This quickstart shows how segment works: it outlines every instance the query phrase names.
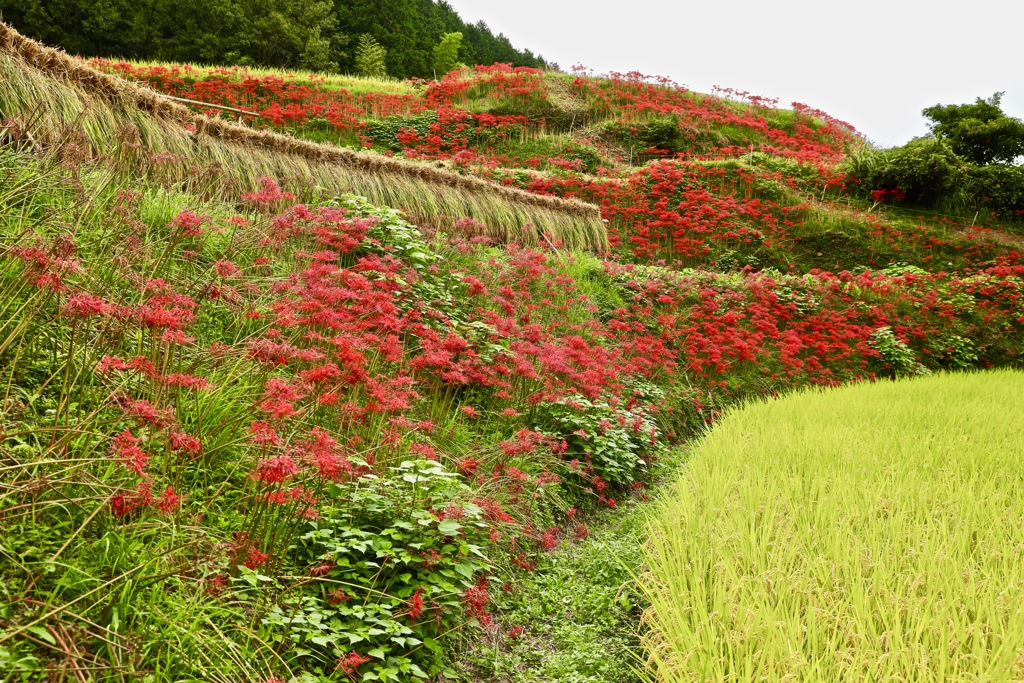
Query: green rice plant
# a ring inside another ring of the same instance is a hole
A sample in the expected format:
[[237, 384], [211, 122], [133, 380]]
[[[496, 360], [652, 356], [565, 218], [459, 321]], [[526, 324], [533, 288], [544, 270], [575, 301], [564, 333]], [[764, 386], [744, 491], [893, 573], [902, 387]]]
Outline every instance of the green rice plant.
[[1024, 417], [1012, 407], [1024, 401], [1024, 374], [996, 371], [860, 384], [837, 390], [810, 390], [776, 401], [755, 403], [729, 413], [696, 449], [686, 469], [650, 523], [647, 557], [649, 572], [640, 580], [652, 603], [646, 617], [650, 663], [659, 681], [946, 681], [1017, 681], [1024, 676], [1024, 502]]

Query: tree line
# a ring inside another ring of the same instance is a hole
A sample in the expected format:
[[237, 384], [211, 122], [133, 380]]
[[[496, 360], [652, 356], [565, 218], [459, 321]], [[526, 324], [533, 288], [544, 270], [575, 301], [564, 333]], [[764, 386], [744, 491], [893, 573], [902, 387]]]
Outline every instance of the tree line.
[[1002, 91], [986, 99], [979, 97], [972, 103], [956, 104], [938, 104], [924, 109], [922, 113], [929, 121], [929, 134], [912, 140], [903, 146], [884, 150], [869, 150], [851, 155], [846, 171], [861, 193], [878, 201], [890, 201], [945, 211], [975, 212], [975, 219], [984, 210], [1004, 220], [1024, 221], [1024, 121], [1007, 115], [1001, 108]]
[[495, 35], [485, 23], [467, 24], [447, 2], [431, 0], [0, 0], [0, 18], [30, 37], [86, 57], [105, 57], [212, 64], [233, 64], [355, 73], [359, 40], [371, 39], [379, 46], [387, 75], [401, 78], [434, 76], [438, 48], [450, 51], [451, 39], [443, 46], [446, 35], [458, 33], [456, 61], [472, 64], [510, 63], [516, 66], [543, 67], [544, 59], [529, 50], [519, 50], [501, 33]]

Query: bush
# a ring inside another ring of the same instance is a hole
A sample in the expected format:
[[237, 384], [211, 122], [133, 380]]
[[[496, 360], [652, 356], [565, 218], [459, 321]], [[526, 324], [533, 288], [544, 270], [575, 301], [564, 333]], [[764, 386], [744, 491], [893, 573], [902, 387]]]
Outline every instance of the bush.
[[973, 191], [979, 205], [989, 209], [1005, 219], [1024, 219], [1024, 167], [1015, 166], [989, 165], [974, 168], [971, 173]]
[[671, 115], [652, 119], [644, 123], [631, 124], [621, 121], [604, 124], [605, 131], [630, 146], [638, 148], [637, 152], [644, 149], [654, 149], [674, 153], [683, 149], [684, 137], [679, 125], [678, 117]]
[[455, 69], [458, 63], [458, 55], [461, 45], [463, 37], [462, 33], [458, 32], [444, 34], [439, 44], [434, 47], [433, 54], [433, 66], [435, 77], [440, 77]]
[[378, 121], [374, 121], [366, 125], [363, 132], [375, 145], [396, 152], [403, 152], [404, 146], [398, 136], [404, 132], [415, 132], [418, 137], [423, 138], [431, 134], [433, 125], [438, 122], [438, 114], [434, 111], [427, 111], [422, 113], [409, 116], [394, 116]]
[[865, 198], [876, 198], [883, 195], [899, 197], [902, 192], [904, 201], [910, 205], [953, 211], [967, 211], [988, 210], [1005, 219], [1021, 218], [1024, 214], [1024, 167], [994, 164], [981, 166], [970, 163], [957, 156], [945, 141], [934, 138], [918, 138], [899, 148], [853, 155], [847, 163], [846, 171], [859, 185], [861, 195]]
[[948, 140], [955, 153], [961, 157], [979, 165], [995, 163], [1011, 163], [1024, 154], [1024, 123], [1003, 113], [999, 104], [1003, 93], [998, 92], [987, 99], [977, 98], [973, 104], [948, 105], [937, 105], [924, 109], [922, 113], [931, 120], [930, 129], [936, 137]]
[[650, 456], [656, 454], [661, 446], [660, 430], [646, 410], [638, 406], [625, 409], [616, 409], [605, 403], [592, 402], [578, 395], [555, 402], [542, 404], [538, 420], [542, 432], [558, 440], [564, 440], [569, 447], [562, 456], [576, 461], [605, 481], [618, 486], [629, 485], [646, 470]]
[[934, 138], [918, 138], [899, 148], [870, 153], [852, 158], [847, 169], [850, 175], [857, 179], [865, 196], [880, 190], [901, 190], [910, 204], [925, 206], [958, 203], [965, 204], [971, 169], [943, 142]]

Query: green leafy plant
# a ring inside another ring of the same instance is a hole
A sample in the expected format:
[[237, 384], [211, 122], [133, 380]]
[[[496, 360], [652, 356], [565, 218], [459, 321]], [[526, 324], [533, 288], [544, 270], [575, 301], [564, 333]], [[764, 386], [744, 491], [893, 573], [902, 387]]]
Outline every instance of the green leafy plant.
[[904, 342], [896, 337], [891, 327], [885, 326], [875, 331], [871, 336], [868, 343], [870, 347], [876, 351], [881, 362], [880, 373], [889, 376], [921, 375], [930, 373], [928, 369], [918, 362], [915, 352]]
[[436, 77], [440, 77], [457, 68], [459, 61], [458, 57], [463, 38], [462, 32], [452, 32], [443, 34], [440, 42], [433, 48], [433, 68]]
[[1024, 155], [1024, 122], [1006, 115], [1000, 107], [1003, 92], [997, 92], [987, 99], [977, 98], [974, 103], [945, 105], [938, 104], [924, 109], [921, 113], [931, 121], [929, 128], [936, 137], [948, 140], [954, 152], [970, 162], [981, 165], [993, 163], [1011, 163], [1017, 158]]
[[594, 473], [609, 483], [625, 486], [630, 484], [647, 468], [649, 458], [661, 449], [661, 433], [655, 421], [645, 408], [638, 405], [614, 408], [607, 403], [591, 401], [579, 395], [538, 406], [537, 423], [541, 431], [558, 440], [564, 440], [568, 447], [562, 456], [567, 459], [574, 459], [592, 468]]
[[365, 681], [426, 680], [442, 671], [440, 639], [458, 632], [467, 615], [463, 607], [465, 591], [478, 591], [489, 569], [487, 554], [489, 526], [481, 507], [473, 502], [471, 489], [435, 461], [403, 461], [388, 479], [367, 476], [350, 483], [333, 485], [325, 492], [326, 506], [300, 537], [291, 556], [296, 566], [307, 568], [309, 576], [284, 594], [262, 619], [270, 641], [290, 640], [295, 658], [310, 661], [305, 668], [330, 672], [338, 662], [369, 658], [359, 669]]

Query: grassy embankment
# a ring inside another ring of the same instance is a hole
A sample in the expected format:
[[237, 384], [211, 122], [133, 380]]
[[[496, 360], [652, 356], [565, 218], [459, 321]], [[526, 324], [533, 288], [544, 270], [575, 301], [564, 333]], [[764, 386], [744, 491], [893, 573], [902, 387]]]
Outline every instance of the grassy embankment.
[[1016, 407], [1024, 400], [1024, 377], [1018, 372], [994, 371], [852, 386], [834, 391], [809, 390], [777, 401], [755, 403], [730, 412], [700, 444], [652, 524], [645, 588], [651, 599], [648, 642], [660, 681], [755, 680], [841, 681], [846, 680], [1019, 680], [1024, 673], [1024, 526], [1024, 421]]
[[[426, 679], [448, 670], [451, 653], [482, 632], [497, 639], [491, 607], [503, 586], [547, 590], [535, 573], [556, 547], [577, 534], [578, 514], [606, 507], [648, 478], [649, 464], [734, 400], [799, 387], [944, 368], [1015, 364], [1021, 353], [1020, 269], [965, 257], [977, 271], [965, 277], [893, 269], [838, 276], [751, 272], [670, 271], [552, 248], [523, 222], [549, 220], [553, 238], [579, 250], [573, 205], [378, 156], [369, 158], [206, 120], [43, 51], [11, 52], [13, 37], [4, 33], [0, 109], [4, 117], [0, 189], [0, 379], [3, 389], [0, 423], [0, 586], [0, 662], [16, 681], [54, 678], [246, 681], [297, 678]], [[428, 240], [396, 213], [339, 193], [361, 191], [425, 221], [463, 222], [505, 241], [537, 240], [540, 250], [484, 243], [440, 232]], [[405, 194], [373, 195], [382, 174], [393, 172]], [[1012, 263], [1012, 248], [1004, 244], [995, 255]], [[436, 192], [452, 204], [430, 204]]]
[[[550, 238], [584, 250], [603, 250], [607, 244], [605, 229], [595, 206], [543, 197], [429, 167], [309, 142], [198, 115], [148, 89], [99, 72], [59, 52], [37, 45], [0, 23], [0, 45], [5, 48], [0, 59], [0, 111], [10, 120], [4, 127], [8, 137], [26, 129], [36, 144], [52, 145], [72, 135], [93, 154], [119, 154], [121, 163], [135, 163], [138, 176], [161, 175], [169, 182], [187, 182], [192, 190], [205, 196], [238, 187], [251, 188], [262, 175], [290, 181], [311, 196], [327, 197], [345, 192], [354, 192], [383, 205], [402, 207], [417, 223], [437, 229], [451, 228], [457, 219], [473, 219], [489, 237], [534, 245]], [[222, 171], [211, 175], [197, 172], [212, 167]]]
[[961, 270], [996, 261], [1021, 262], [1020, 221], [999, 221], [987, 215], [946, 216], [897, 204], [873, 201], [843, 174], [850, 154], [866, 146], [846, 125], [804, 105], [782, 110], [764, 98], [722, 90], [730, 99], [690, 92], [669, 82], [653, 83], [634, 75], [594, 78], [490, 67], [451, 73], [438, 83], [406, 83], [407, 91], [375, 90], [373, 82], [352, 81], [348, 88], [322, 85], [304, 76], [157, 65], [99, 62], [103, 68], [143, 81], [169, 94], [258, 112], [247, 120], [254, 126], [283, 131], [301, 138], [361, 148], [444, 166], [459, 173], [496, 180], [540, 194], [579, 198], [600, 205], [617, 255], [641, 262], [663, 260], [670, 265], [729, 270], [747, 266], [805, 273], [815, 268], [837, 271], [905, 262], [930, 271]]

